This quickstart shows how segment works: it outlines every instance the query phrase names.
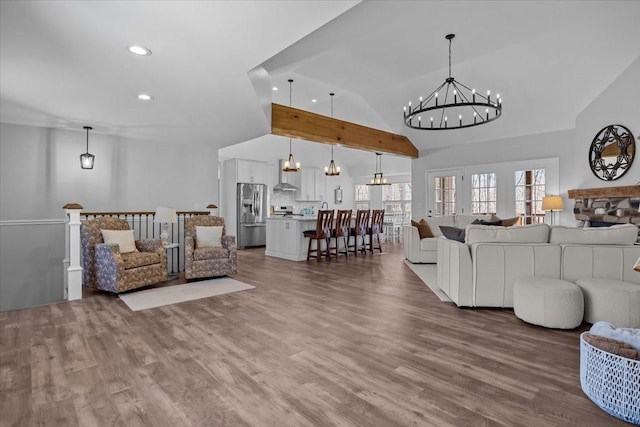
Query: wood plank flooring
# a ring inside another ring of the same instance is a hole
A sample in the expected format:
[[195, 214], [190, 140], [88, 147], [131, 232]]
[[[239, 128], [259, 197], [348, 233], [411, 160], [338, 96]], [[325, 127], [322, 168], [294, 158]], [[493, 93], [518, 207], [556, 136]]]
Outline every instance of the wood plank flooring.
[[257, 286], [252, 290], [132, 313], [117, 296], [87, 291], [83, 300], [0, 313], [0, 426], [417, 426], [616, 426], [629, 425], [604, 413], [582, 393], [579, 381], [579, 333], [588, 328], [586, 324], [574, 331], [549, 330], [520, 322], [509, 309], [460, 309], [450, 303], [441, 303], [402, 261], [401, 246], [385, 245], [383, 254], [297, 263], [264, 256], [264, 248], [239, 251], [239, 272], [235, 279]]

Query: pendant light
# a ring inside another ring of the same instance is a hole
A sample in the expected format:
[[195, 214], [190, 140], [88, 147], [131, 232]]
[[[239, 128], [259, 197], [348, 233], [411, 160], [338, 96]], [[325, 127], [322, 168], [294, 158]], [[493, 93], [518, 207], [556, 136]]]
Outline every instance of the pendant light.
[[88, 148], [89, 130], [92, 130], [93, 127], [85, 126], [83, 127], [86, 131], [86, 152], [80, 155], [81, 167], [83, 169], [93, 169], [95, 156], [89, 153]]
[[[334, 145], [332, 143], [331, 145], [331, 159], [330, 163], [328, 167], [325, 167], [325, 175], [328, 176], [339, 176], [340, 174], [340, 167], [335, 165], [333, 153], [334, 149]], [[331, 116], [333, 119], [333, 99], [334, 93], [330, 93], [331, 99]]]
[[[292, 141], [289, 137], [289, 154], [288, 158], [284, 163], [282, 171], [287, 172], [296, 172], [300, 171], [301, 167], [300, 162], [295, 162], [292, 153]], [[289, 79], [288, 81], [290, 85], [290, 107], [292, 107], [292, 87], [293, 79]]]
[[383, 176], [381, 163], [382, 161], [381, 159], [382, 153], [375, 153], [376, 155], [376, 170], [374, 174], [374, 177], [370, 180], [372, 181], [366, 185], [390, 185], [387, 181]]

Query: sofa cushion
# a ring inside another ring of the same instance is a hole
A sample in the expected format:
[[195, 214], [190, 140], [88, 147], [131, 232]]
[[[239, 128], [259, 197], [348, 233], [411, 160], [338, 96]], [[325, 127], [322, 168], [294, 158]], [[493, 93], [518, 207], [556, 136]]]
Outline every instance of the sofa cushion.
[[454, 240], [459, 242], [464, 243], [465, 239], [465, 229], [447, 226], [439, 226], [442, 233], [447, 239]]
[[437, 242], [439, 238], [429, 238], [421, 239], [420, 242], [420, 250], [423, 251], [436, 251], [437, 249]]
[[550, 227], [546, 224], [535, 224], [518, 227], [500, 227], [471, 224], [466, 227], [466, 243], [470, 245], [474, 243], [547, 243], [549, 238], [549, 233]]
[[419, 235], [420, 239], [422, 239], [430, 237], [434, 237], [434, 236], [428, 224], [425, 220], [426, 219], [421, 219], [421, 220], [417, 222], [418, 221], [411, 220], [411, 225], [417, 228], [418, 230]]
[[619, 224], [610, 227], [576, 228], [560, 226], [555, 226], [551, 229], [550, 242], [559, 244], [568, 243], [573, 244], [596, 245], [633, 245], [636, 241], [638, 237], [638, 227], [633, 224]]
[[161, 263], [161, 255], [156, 252], [139, 252], [135, 251], [137, 252], [132, 252], [121, 254], [124, 263], [125, 269], [130, 269], [150, 265]]
[[442, 235], [440, 228], [441, 225], [455, 227], [455, 218], [452, 214], [448, 216], [432, 217], [425, 218], [426, 223], [428, 224], [431, 231], [434, 237], [437, 237]]

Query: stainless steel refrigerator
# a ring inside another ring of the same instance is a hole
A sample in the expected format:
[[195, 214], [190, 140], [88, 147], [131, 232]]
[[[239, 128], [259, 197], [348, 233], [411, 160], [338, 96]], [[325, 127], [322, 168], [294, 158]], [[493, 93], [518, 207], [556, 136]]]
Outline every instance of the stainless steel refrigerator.
[[266, 245], [266, 232], [267, 202], [267, 185], [263, 184], [241, 183], [237, 183], [237, 222], [238, 226], [237, 235], [237, 246], [241, 248], [253, 246], [262, 246]]

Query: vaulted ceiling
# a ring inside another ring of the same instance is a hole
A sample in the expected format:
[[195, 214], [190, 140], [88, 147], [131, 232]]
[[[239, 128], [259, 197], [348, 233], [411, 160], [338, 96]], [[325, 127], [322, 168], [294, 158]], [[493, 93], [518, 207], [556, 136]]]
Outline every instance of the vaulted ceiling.
[[[471, 143], [571, 128], [577, 115], [640, 56], [640, 1], [336, 1], [135, 1], [123, 2], [67, 1], [43, 2], [0, 2], [0, 118], [3, 122], [77, 129], [92, 124], [97, 132], [135, 138], [169, 140], [179, 144], [205, 140], [222, 147], [268, 135], [270, 127], [266, 106], [273, 102], [289, 105], [288, 78], [294, 78], [293, 106], [329, 116], [329, 92], [336, 92], [334, 117], [407, 136], [421, 151], [453, 144]], [[448, 46], [444, 36], [454, 32], [452, 75], [465, 84], [502, 95], [504, 102], [503, 118], [484, 126], [445, 132], [414, 131], [402, 125], [402, 106], [437, 87], [447, 76]], [[150, 57], [136, 57], [126, 50], [130, 44], [141, 44], [154, 51]], [[155, 98], [146, 104], [135, 97], [145, 91]]]

